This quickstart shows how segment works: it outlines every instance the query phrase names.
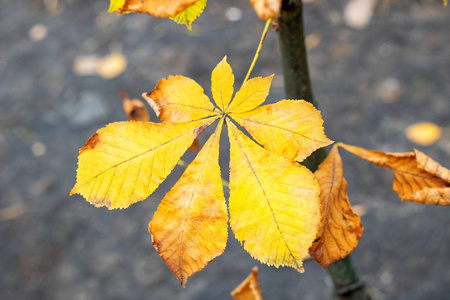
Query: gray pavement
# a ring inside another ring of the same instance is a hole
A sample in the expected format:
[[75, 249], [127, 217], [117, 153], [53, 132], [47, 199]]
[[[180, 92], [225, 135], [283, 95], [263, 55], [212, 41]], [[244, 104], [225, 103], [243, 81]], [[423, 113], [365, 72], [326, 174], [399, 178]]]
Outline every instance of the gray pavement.
[[[183, 170], [179, 167], [150, 198], [125, 210], [113, 211], [93, 207], [78, 195], [68, 197], [74, 183], [78, 150], [95, 131], [110, 122], [126, 120], [117, 92], [126, 91], [132, 98], [153, 89], [159, 79], [178, 74], [190, 77], [200, 83], [210, 96], [210, 74], [215, 65], [226, 55], [235, 72], [237, 83], [242, 82], [254, 53], [263, 26], [245, 0], [210, 0], [208, 8], [190, 32], [168, 20], [162, 20], [142, 15], [115, 16], [107, 13], [108, 1], [62, 0], [0, 0], [0, 299], [230, 299], [229, 292], [249, 274], [253, 266], [259, 266], [264, 299], [332, 299], [332, 287], [325, 271], [312, 260], [305, 263], [306, 273], [300, 274], [292, 269], [262, 266], [242, 249], [231, 233], [225, 253], [189, 280], [184, 290], [164, 264], [152, 246], [147, 226], [159, 202]], [[417, 148], [450, 168], [450, 7], [443, 8], [440, 1], [396, 1], [375, 15], [364, 30], [352, 30], [341, 21], [345, 1], [316, 1], [305, 5], [306, 32], [320, 37], [320, 43], [309, 52], [311, 74], [317, 100], [320, 104], [329, 139], [377, 150], [404, 152]], [[392, 174], [360, 160], [342, 151], [350, 201], [363, 206], [367, 212], [362, 218], [365, 232], [353, 258], [374, 299], [450, 299], [450, 208], [403, 203], [392, 190]], [[127, 59], [128, 67], [120, 76], [107, 80], [96, 75], [79, 77], [73, 70], [75, 59], [90, 55], [105, 56], [113, 52], [122, 52]], [[266, 76], [274, 73], [275, 77], [268, 103], [283, 99], [283, 86], [276, 33], [270, 31], [253, 75]], [[443, 137], [430, 147], [415, 146], [405, 138], [404, 129], [417, 121], [432, 121], [444, 129]], [[234, 22], [227, 19], [224, 12], [230, 6], [242, 10], [242, 19]], [[228, 144], [223, 143], [221, 160], [223, 176], [227, 177]], [[188, 153], [185, 159], [190, 161], [194, 154]]]

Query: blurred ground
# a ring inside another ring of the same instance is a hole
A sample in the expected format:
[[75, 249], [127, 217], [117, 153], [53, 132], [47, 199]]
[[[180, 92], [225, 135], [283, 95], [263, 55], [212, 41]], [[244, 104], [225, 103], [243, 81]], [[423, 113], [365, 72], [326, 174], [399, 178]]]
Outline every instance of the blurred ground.
[[[79, 196], [68, 197], [74, 183], [78, 150], [97, 129], [110, 122], [126, 119], [117, 92], [126, 91], [132, 98], [152, 89], [160, 78], [178, 74], [189, 76], [201, 84], [209, 95], [210, 73], [225, 54], [236, 73], [236, 83], [242, 82], [258, 42], [264, 24], [257, 20], [247, 0], [211, 0], [207, 9], [190, 32], [172, 22], [141, 15], [116, 16], [107, 13], [108, 1], [64, 0], [0, 0], [0, 299], [230, 299], [229, 292], [247, 276], [254, 265], [260, 266], [260, 278], [264, 299], [332, 299], [332, 288], [326, 272], [313, 261], [306, 261], [304, 275], [287, 268], [277, 269], [260, 265], [245, 252], [231, 234], [225, 253], [192, 278], [183, 290], [152, 247], [147, 226], [160, 200], [182, 170], [178, 167], [172, 176], [147, 200], [122, 211], [109, 211], [91, 206]], [[409, 151], [416, 147], [450, 168], [450, 7], [443, 8], [442, 1], [395, 1], [378, 12], [367, 26], [360, 30], [351, 29], [343, 23], [342, 17], [346, 0], [330, 1], [317, 0], [305, 5], [306, 31], [311, 34], [309, 60], [316, 98], [322, 110], [327, 134], [331, 139], [382, 151]], [[366, 231], [352, 258], [374, 299], [448, 299], [450, 292], [450, 221], [448, 208], [401, 202], [391, 189], [392, 175], [342, 152], [351, 203], [363, 205], [368, 210], [362, 221]], [[97, 75], [79, 76], [73, 72], [74, 62], [81, 57], [96, 55], [102, 57], [115, 52], [123, 53], [129, 64], [120, 76], [105, 80]], [[253, 76], [276, 75], [268, 101], [283, 99], [283, 86], [276, 33], [270, 31]], [[405, 127], [419, 121], [431, 121], [444, 128], [444, 136], [430, 147], [419, 147], [410, 143], [404, 136]], [[221, 160], [226, 178], [228, 150], [225, 143]], [[234, 6], [234, 22], [224, 12]]]

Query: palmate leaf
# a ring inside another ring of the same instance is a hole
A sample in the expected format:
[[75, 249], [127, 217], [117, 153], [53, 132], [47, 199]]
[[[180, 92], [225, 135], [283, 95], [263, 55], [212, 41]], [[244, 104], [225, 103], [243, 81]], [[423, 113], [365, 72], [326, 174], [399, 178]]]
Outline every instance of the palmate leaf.
[[124, 112], [125, 112], [130, 120], [137, 121], [146, 122], [150, 121], [150, 116], [148, 111], [146, 107], [142, 101], [137, 99], [132, 99], [134, 100], [129, 99], [126, 95], [124, 95], [123, 100], [123, 108]]
[[[113, 123], [99, 130], [80, 151], [77, 181], [72, 193], [79, 193], [94, 205], [111, 208], [124, 208], [149, 196], [167, 176], [197, 135], [214, 121], [220, 118], [219, 126], [192, 163], [187, 168], [179, 180], [163, 199], [149, 226], [155, 248], [183, 286], [191, 275], [202, 269], [212, 260], [224, 251], [227, 238], [227, 215], [218, 161], [220, 134], [224, 121], [227, 125], [231, 148], [230, 155], [230, 224], [236, 237], [253, 257], [269, 265], [292, 267], [303, 272], [302, 261], [316, 236], [320, 219], [319, 187], [312, 173], [294, 160], [330, 142], [323, 133], [322, 120], [319, 113], [303, 101], [282, 101], [278, 104], [256, 108], [264, 102], [269, 92], [272, 76], [247, 80], [232, 100], [234, 76], [225, 57], [212, 72], [212, 90], [216, 108], [196, 82], [183, 76], [171, 76], [160, 81], [153, 91], [143, 95], [163, 123], [137, 122]], [[244, 125], [257, 141], [261, 143], [267, 150], [257, 144], [244, 134], [231, 122], [232, 118]], [[284, 141], [297, 135], [321, 142]], [[272, 136], [270, 142], [261, 135], [263, 131]], [[278, 122], [270, 118], [272, 113], [279, 117]], [[291, 152], [285, 152], [288, 147], [294, 148]], [[291, 111], [305, 111], [293, 115]], [[275, 147], [276, 143], [280, 144], [280, 150]]]

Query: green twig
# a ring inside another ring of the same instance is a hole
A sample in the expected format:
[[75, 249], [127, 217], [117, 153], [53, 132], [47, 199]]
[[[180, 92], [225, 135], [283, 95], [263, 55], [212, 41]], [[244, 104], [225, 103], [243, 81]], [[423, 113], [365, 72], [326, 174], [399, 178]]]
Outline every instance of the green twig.
[[[302, 99], [311, 103], [317, 108], [317, 104], [314, 99], [309, 74], [307, 59], [307, 54], [304, 39], [302, 0], [283, 0], [281, 12], [278, 22], [280, 46], [283, 68], [286, 96], [287, 99]], [[350, 256], [347, 257], [330, 265], [328, 271], [335, 285], [335, 293], [340, 299], [363, 300], [367, 300], [371, 298], [366, 294], [363, 283], [359, 279], [355, 269], [353, 267], [351, 261]], [[311, 171], [315, 171], [326, 156], [326, 150], [322, 148], [314, 152], [303, 164], [308, 167]]]
[[[282, 6], [281, 14], [278, 21], [279, 25], [279, 34], [280, 46], [285, 85], [286, 97], [288, 99], [304, 100], [310, 102], [316, 107], [318, 106], [314, 99], [313, 95], [312, 86], [310, 81], [303, 27], [302, 8], [302, 4], [301, 0], [294, 0], [288, 1], [284, 0]], [[318, 149], [302, 163], [314, 172], [320, 163], [325, 159], [326, 155], [325, 149]]]

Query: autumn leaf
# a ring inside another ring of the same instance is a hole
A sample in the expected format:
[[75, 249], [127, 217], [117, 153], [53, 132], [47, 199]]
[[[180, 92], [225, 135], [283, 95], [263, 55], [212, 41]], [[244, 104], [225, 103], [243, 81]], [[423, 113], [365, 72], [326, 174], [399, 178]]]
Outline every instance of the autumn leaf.
[[126, 0], [110, 0], [110, 6], [108, 12], [110, 12], [119, 11], [125, 4]]
[[[319, 220], [319, 188], [311, 172], [301, 165], [263, 149], [247, 138], [228, 119], [241, 120], [245, 117], [256, 122], [265, 122], [270, 111], [264, 107], [261, 111], [255, 108], [266, 100], [269, 90], [272, 76], [254, 78], [247, 81], [236, 94], [232, 101], [234, 77], [225, 57], [212, 72], [212, 91], [214, 100], [227, 121], [231, 146], [230, 197], [230, 223], [237, 238], [244, 243], [244, 248], [254, 257], [270, 265], [287, 265], [302, 271], [301, 261], [315, 237]], [[179, 76], [161, 80], [153, 92], [144, 95], [163, 122], [175, 122], [176, 118], [166, 117], [178, 113], [185, 120], [193, 120], [193, 112], [198, 112], [203, 107], [207, 107], [207, 115], [216, 113], [207, 102], [202, 90], [193, 81], [186, 84], [187, 88], [178, 88], [185, 79]], [[296, 114], [292, 117], [304, 117], [312, 122], [292, 122], [292, 118], [278, 123], [287, 131], [299, 132], [308, 137], [316, 137], [316, 132], [321, 132], [320, 137], [322, 141], [312, 146], [307, 143], [296, 143], [294, 147], [301, 152], [312, 151], [330, 142], [323, 133], [322, 120], [319, 113], [303, 100], [294, 105], [294, 101], [286, 101], [290, 104], [280, 106], [278, 112], [281, 116], [291, 114], [293, 110], [305, 112]], [[280, 133], [274, 141], [283, 144], [286, 137]], [[193, 96], [186, 96], [194, 87], [199, 91]], [[286, 179], [279, 180], [285, 172]], [[192, 102], [194, 98], [199, 100]]]
[[314, 174], [320, 186], [321, 212], [321, 221], [317, 238], [309, 250], [309, 254], [322, 266], [326, 268], [332, 263], [345, 257], [356, 248], [363, 232], [360, 217], [353, 211], [347, 196], [347, 183], [343, 175], [343, 165], [336, 144], [330, 152], [327, 158], [320, 164], [319, 168]]
[[315, 237], [320, 217], [318, 196], [319, 192], [319, 187], [311, 173], [306, 167], [265, 150], [252, 141], [236, 128], [234, 124], [228, 121], [230, 145], [230, 196], [229, 200], [230, 220], [231, 227], [236, 237], [244, 246], [251, 256], [268, 265], [292, 267], [303, 273], [302, 260]]
[[228, 107], [232, 99], [234, 89], [233, 88], [235, 78], [232, 72], [231, 66], [227, 63], [226, 59], [226, 55], [222, 60], [212, 72], [211, 81], [211, 90], [217, 106], [223, 111]]
[[178, 14], [197, 2], [199, 0], [110, 0], [110, 5], [109, 12], [118, 11], [119, 14], [127, 12], [134, 12], [147, 14], [151, 15], [155, 17], [165, 18], [174, 17]]
[[228, 107], [225, 108], [224, 113], [240, 113], [249, 111], [254, 109], [264, 102], [267, 97], [269, 93], [271, 82], [273, 78], [273, 75], [266, 77], [259, 77], [253, 78], [247, 81], [243, 84], [241, 88], [236, 94], [232, 102], [229, 103]]
[[263, 300], [262, 295], [260, 287], [258, 280], [258, 267], [254, 267], [250, 275], [238, 286], [231, 292], [231, 296], [236, 300]]
[[182, 155], [192, 143], [196, 136], [195, 129], [207, 124], [210, 120], [200, 120], [191, 122], [172, 124], [129, 121], [112, 123], [101, 129], [89, 139], [84, 147], [80, 149], [76, 184], [70, 194], [80, 194], [96, 207], [105, 206], [110, 209], [125, 208], [148, 197], [169, 174], [175, 166]]
[[282, 0], [249, 0], [252, 5], [259, 18], [263, 20], [266, 20], [278, 17], [281, 9]]
[[195, 138], [193, 142], [189, 148], [187, 149], [191, 151], [196, 151], [200, 150], [200, 146], [201, 146], [199, 141], [198, 138]]
[[[169, 18], [175, 21], [176, 23], [186, 25], [190, 31], [191, 29], [191, 24], [203, 11], [206, 6], [207, 0], [110, 0], [109, 12], [117, 11], [119, 14], [132, 12], [148, 14], [160, 18]], [[249, 0], [259, 18], [263, 20], [266, 20], [279, 17], [282, 1], [280, 0]]]
[[142, 95], [153, 109], [160, 120], [164, 122], [171, 122], [173, 123], [186, 122], [216, 115], [219, 115], [214, 106], [204, 92], [203, 88], [190, 78], [178, 75], [179, 76], [170, 76], [165, 79], [161, 79], [154, 90], [150, 93], [145, 93]]
[[179, 24], [186, 25], [189, 30], [191, 30], [191, 25], [196, 18], [201, 14], [206, 6], [207, 0], [111, 0], [110, 5], [109, 12], [117, 11], [119, 14], [132, 12], [148, 14], [160, 18], [169, 18]]
[[207, 0], [198, 0], [197, 2], [176, 15], [175, 17], [171, 17], [172, 20], [179, 24], [186, 25], [186, 27], [190, 30], [192, 30], [191, 26], [192, 24], [196, 19], [203, 11], [206, 6], [207, 2]]
[[132, 99], [134, 100], [129, 99], [126, 94], [122, 94], [124, 95], [121, 95], [123, 99], [123, 108], [129, 119], [135, 121], [147, 122], [151, 119], [150, 118], [147, 108], [145, 107], [143, 102], [137, 99]]
[[153, 244], [158, 252], [170, 269], [177, 277], [183, 286], [191, 275], [204, 268], [207, 264], [224, 251], [227, 240], [227, 227], [228, 215], [222, 188], [220, 169], [218, 162], [219, 156], [219, 143], [223, 120], [221, 120], [220, 124], [214, 133], [206, 143], [195, 159], [187, 168], [180, 179], [164, 198], [149, 225], [149, 230], [153, 238]]
[[[272, 76], [254, 78], [246, 81], [233, 98], [234, 75], [225, 57], [212, 72], [212, 94], [217, 107], [212, 104], [199, 84], [191, 79], [181, 76], [171, 76], [160, 81], [152, 92], [143, 95], [163, 123], [156, 123], [134, 121], [111, 124], [97, 131], [80, 151], [76, 185], [71, 193], [81, 193], [91, 204], [111, 208], [124, 208], [149, 196], [167, 176], [196, 137], [215, 120], [220, 119], [219, 126], [171, 190], [167, 193], [149, 225], [154, 247], [183, 286], [191, 275], [202, 269], [212, 260], [223, 252], [226, 244], [228, 219], [218, 161], [220, 135], [224, 121], [228, 126], [228, 135], [230, 139], [230, 197], [229, 201], [230, 225], [236, 237], [253, 257], [269, 265], [293, 267], [302, 273], [302, 261], [316, 236], [320, 219], [319, 186], [309, 169], [293, 161], [330, 142], [323, 133], [322, 122], [319, 112], [303, 101], [282, 101], [278, 104], [257, 108], [266, 98], [269, 92]], [[269, 150], [255, 143], [233, 124], [232, 119], [237, 120], [246, 126], [255, 139]], [[260, 132], [266, 130], [273, 137], [272, 144], [263, 138]], [[296, 140], [287, 144], [285, 140], [297, 135], [309, 141]], [[293, 146], [288, 158], [278, 155]], [[281, 118], [277, 121], [268, 118], [272, 111]], [[247, 126], [245, 122], [259, 124]], [[293, 110], [302, 112], [291, 115]], [[274, 147], [277, 142], [282, 150]]]
[[450, 171], [439, 164], [423, 153], [417, 150], [413, 152], [401, 153], [387, 153], [365, 149], [341, 143], [340, 147], [378, 166], [392, 170], [394, 174], [393, 188], [399, 195], [402, 200], [425, 204], [446, 205], [450, 205]]
[[259, 107], [252, 111], [239, 114], [231, 114], [234, 119], [250, 133], [255, 140], [261, 144], [267, 149], [277, 154], [285, 157], [291, 160], [302, 161], [314, 151], [319, 148], [327, 146], [332, 143], [325, 135], [322, 125], [323, 121], [318, 110], [311, 104], [305, 101], [291, 100], [282, 100], [277, 103]]

